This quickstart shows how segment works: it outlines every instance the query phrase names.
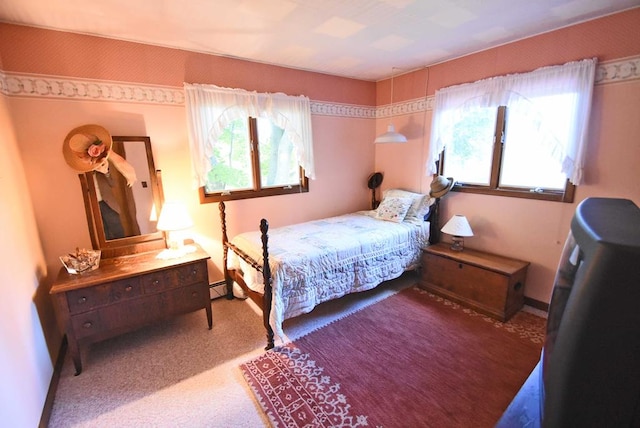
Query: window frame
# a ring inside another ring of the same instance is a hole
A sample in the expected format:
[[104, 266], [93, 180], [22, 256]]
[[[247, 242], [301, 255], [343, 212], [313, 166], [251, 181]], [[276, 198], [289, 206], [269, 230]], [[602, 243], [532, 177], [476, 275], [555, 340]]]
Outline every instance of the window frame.
[[[451, 190], [456, 192], [480, 194], [509, 197], [570, 203], [574, 202], [575, 190], [576, 186], [566, 179], [564, 190], [548, 189], [540, 188], [528, 189], [500, 185], [500, 174], [503, 161], [503, 157], [504, 135], [506, 130], [507, 116], [506, 114], [507, 106], [498, 106], [496, 114], [496, 123], [494, 131], [490, 178], [488, 186], [461, 182], [456, 182]], [[445, 158], [446, 147], [440, 154], [438, 164], [438, 173], [444, 176]]]
[[305, 175], [305, 169], [299, 166], [299, 184], [275, 187], [262, 188], [260, 165], [259, 138], [258, 133], [257, 118], [249, 116], [247, 119], [249, 132], [248, 138], [250, 146], [252, 175], [254, 184], [253, 189], [249, 189], [229, 191], [219, 191], [207, 193], [205, 186], [199, 187], [200, 203], [209, 203], [265, 197], [309, 192], [309, 180]]

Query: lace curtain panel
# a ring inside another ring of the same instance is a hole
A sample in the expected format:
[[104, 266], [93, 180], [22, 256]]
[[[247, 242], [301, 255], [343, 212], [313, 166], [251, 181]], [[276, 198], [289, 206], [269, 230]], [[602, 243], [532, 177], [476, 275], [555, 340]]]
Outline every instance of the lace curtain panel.
[[562, 166], [562, 171], [574, 185], [582, 183], [588, 125], [597, 60], [593, 58], [568, 63], [563, 65], [544, 67], [528, 73], [516, 74], [490, 78], [471, 83], [448, 87], [436, 91], [429, 152], [426, 171], [430, 175], [436, 173], [436, 162], [445, 146], [454, 138], [454, 127], [456, 120], [466, 108], [507, 106], [509, 110], [523, 112], [537, 122], [532, 125], [542, 127], [557, 120], [557, 110], [541, 108], [540, 100], [553, 101], [554, 96], [561, 95], [563, 100], [562, 119], [566, 130], [563, 135], [551, 135], [547, 138], [541, 138], [539, 144], [553, 156]]
[[315, 179], [310, 104], [309, 98], [302, 96], [290, 96], [280, 93], [260, 93], [238, 89], [223, 88], [212, 85], [184, 83], [186, 105], [187, 123], [195, 187], [201, 187], [206, 184], [207, 174], [211, 167], [210, 160], [213, 155], [213, 150], [225, 128], [234, 120], [252, 117], [269, 119], [283, 130], [296, 148], [298, 164], [303, 168], [307, 177], [311, 179]]

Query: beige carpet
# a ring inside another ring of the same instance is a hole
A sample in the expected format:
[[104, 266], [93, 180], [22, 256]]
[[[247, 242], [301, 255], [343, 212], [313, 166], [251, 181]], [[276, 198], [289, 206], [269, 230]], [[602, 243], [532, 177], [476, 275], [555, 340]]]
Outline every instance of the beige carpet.
[[[239, 365], [263, 353], [266, 342], [265, 332], [261, 324], [261, 316], [250, 301], [217, 299], [212, 304], [214, 323], [213, 329], [208, 331], [204, 310], [182, 316], [96, 344], [83, 350], [83, 373], [75, 377], [72, 363], [68, 355], [63, 367], [49, 426], [56, 427], [261, 427], [269, 425], [242, 376]], [[285, 322], [284, 329], [289, 338], [295, 339], [351, 312], [397, 292], [415, 283], [416, 275], [409, 272], [399, 279], [386, 283], [371, 291], [352, 295], [320, 306], [311, 313]]]

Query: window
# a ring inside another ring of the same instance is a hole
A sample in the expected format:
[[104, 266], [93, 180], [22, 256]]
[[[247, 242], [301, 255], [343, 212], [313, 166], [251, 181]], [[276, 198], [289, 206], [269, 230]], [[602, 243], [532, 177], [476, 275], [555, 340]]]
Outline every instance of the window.
[[[517, 110], [512, 111], [505, 106], [494, 108], [469, 108], [455, 125], [454, 138], [445, 148], [440, 164], [442, 165], [441, 174], [456, 178], [457, 191], [572, 202], [575, 186], [568, 181], [557, 158], [551, 155], [551, 151], [542, 148], [544, 139], [548, 139], [548, 145], [558, 145], [556, 134], [567, 129], [566, 123], [562, 122], [551, 128], [555, 133], [535, 125], [537, 121], [530, 111], [518, 114]], [[549, 111], [554, 111], [559, 118], [566, 103], [561, 102], [563, 97], [553, 97], [558, 99], [556, 104], [547, 105]]]
[[304, 171], [297, 163], [296, 149], [291, 140], [284, 135], [284, 130], [267, 118], [240, 118], [232, 121], [223, 131], [213, 152], [210, 162], [211, 167], [201, 193], [206, 201], [215, 201], [304, 192], [308, 191], [308, 180], [304, 175]]
[[281, 94], [262, 94], [236, 89], [221, 88], [211, 85], [185, 85], [190, 148], [196, 186], [200, 188], [201, 202], [214, 202], [304, 192], [308, 191], [308, 178], [314, 178], [314, 169], [309, 100], [305, 97], [294, 97]]
[[[575, 188], [582, 180], [587, 121], [595, 72], [595, 60], [587, 60], [556, 67], [548, 67], [529, 73], [489, 79], [475, 83], [447, 88], [437, 92], [429, 160], [434, 163], [439, 159], [439, 173], [457, 180], [454, 190], [466, 192], [572, 202]], [[435, 166], [429, 164], [427, 173], [435, 173]]]

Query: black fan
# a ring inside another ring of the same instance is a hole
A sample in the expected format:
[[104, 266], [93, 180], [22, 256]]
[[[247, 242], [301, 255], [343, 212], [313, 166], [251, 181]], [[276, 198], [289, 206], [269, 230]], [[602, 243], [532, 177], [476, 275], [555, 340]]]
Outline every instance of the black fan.
[[372, 199], [371, 206], [372, 204], [372, 209], [376, 209], [378, 207], [379, 203], [376, 198], [376, 190], [381, 184], [383, 180], [383, 174], [379, 172], [374, 172], [376, 173], [372, 173], [368, 179], [368, 187], [372, 192]]

